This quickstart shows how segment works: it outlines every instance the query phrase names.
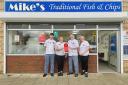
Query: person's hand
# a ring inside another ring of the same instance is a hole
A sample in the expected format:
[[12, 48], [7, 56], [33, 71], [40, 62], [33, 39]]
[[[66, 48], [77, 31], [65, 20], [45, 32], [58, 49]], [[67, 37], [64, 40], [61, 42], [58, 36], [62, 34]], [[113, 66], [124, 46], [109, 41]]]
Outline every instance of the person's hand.
[[77, 48], [69, 47], [69, 49], [74, 50], [78, 49]]
[[79, 52], [79, 55], [82, 56], [85, 54], [83, 52]]
[[55, 46], [56, 51], [59, 51], [58, 46]]

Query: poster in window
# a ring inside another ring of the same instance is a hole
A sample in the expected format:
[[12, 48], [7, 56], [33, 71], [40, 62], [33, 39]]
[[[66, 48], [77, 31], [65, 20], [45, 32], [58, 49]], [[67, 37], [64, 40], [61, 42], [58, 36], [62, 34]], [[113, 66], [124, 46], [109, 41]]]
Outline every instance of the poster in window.
[[123, 34], [123, 51], [124, 55], [128, 55], [128, 31], [124, 31]]

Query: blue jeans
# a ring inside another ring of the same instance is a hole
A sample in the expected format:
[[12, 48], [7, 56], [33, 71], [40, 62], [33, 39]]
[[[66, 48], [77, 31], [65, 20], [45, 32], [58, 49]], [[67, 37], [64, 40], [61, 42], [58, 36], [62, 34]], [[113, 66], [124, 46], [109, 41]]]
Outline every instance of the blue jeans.
[[54, 73], [54, 58], [55, 54], [47, 54], [46, 53], [45, 58], [44, 70], [44, 74], [48, 74], [48, 73], [49, 63], [50, 65], [50, 73]]
[[73, 71], [73, 66], [74, 64], [75, 74], [77, 74], [79, 73], [78, 60], [78, 56], [69, 56], [69, 73], [72, 73]]

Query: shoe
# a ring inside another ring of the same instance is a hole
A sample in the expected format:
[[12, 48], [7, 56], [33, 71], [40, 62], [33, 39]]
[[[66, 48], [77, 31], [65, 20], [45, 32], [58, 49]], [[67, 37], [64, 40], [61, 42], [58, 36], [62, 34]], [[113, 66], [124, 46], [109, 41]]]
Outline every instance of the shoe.
[[74, 73], [72, 72], [70, 73], [66, 74], [68, 75], [72, 75]]
[[81, 74], [82, 76], [85, 72], [86, 71], [82, 70]]
[[85, 77], [88, 77], [88, 72], [85, 72]]
[[78, 74], [75, 74], [75, 77], [78, 77]]
[[63, 71], [60, 71], [60, 76], [63, 76]]
[[54, 73], [51, 73], [51, 76], [54, 76]]
[[43, 77], [46, 77], [47, 75], [48, 74], [44, 74]]
[[61, 72], [58, 72], [58, 76], [61, 76]]
[[59, 72], [61, 73], [61, 76], [63, 76], [63, 71]]

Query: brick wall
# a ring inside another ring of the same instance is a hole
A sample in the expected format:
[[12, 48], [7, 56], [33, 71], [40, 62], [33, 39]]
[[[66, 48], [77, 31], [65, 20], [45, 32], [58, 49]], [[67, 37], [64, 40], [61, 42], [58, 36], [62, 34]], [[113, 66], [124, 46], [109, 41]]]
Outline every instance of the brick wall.
[[[7, 56], [7, 73], [41, 73], [43, 72], [44, 58], [43, 56]], [[94, 73], [98, 72], [97, 71], [97, 57], [95, 56], [90, 56], [89, 61], [89, 72]], [[64, 71], [67, 72], [68, 72], [68, 63], [66, 58], [65, 63], [65, 64], [64, 68], [65, 66]], [[57, 68], [56, 70], [57, 67], [55, 65], [55, 72], [57, 72]]]
[[124, 63], [123, 67], [124, 69], [124, 73], [128, 73], [128, 60], [124, 60], [124, 62], [122, 63]]
[[0, 12], [3, 11], [4, 7], [4, 0], [0, 0]]
[[[3, 71], [3, 23], [4, 22], [0, 21], [0, 73], [4, 72]], [[4, 7], [4, 0], [0, 0], [0, 12], [2, 12]]]
[[128, 11], [128, 0], [123, 0], [123, 11]]

